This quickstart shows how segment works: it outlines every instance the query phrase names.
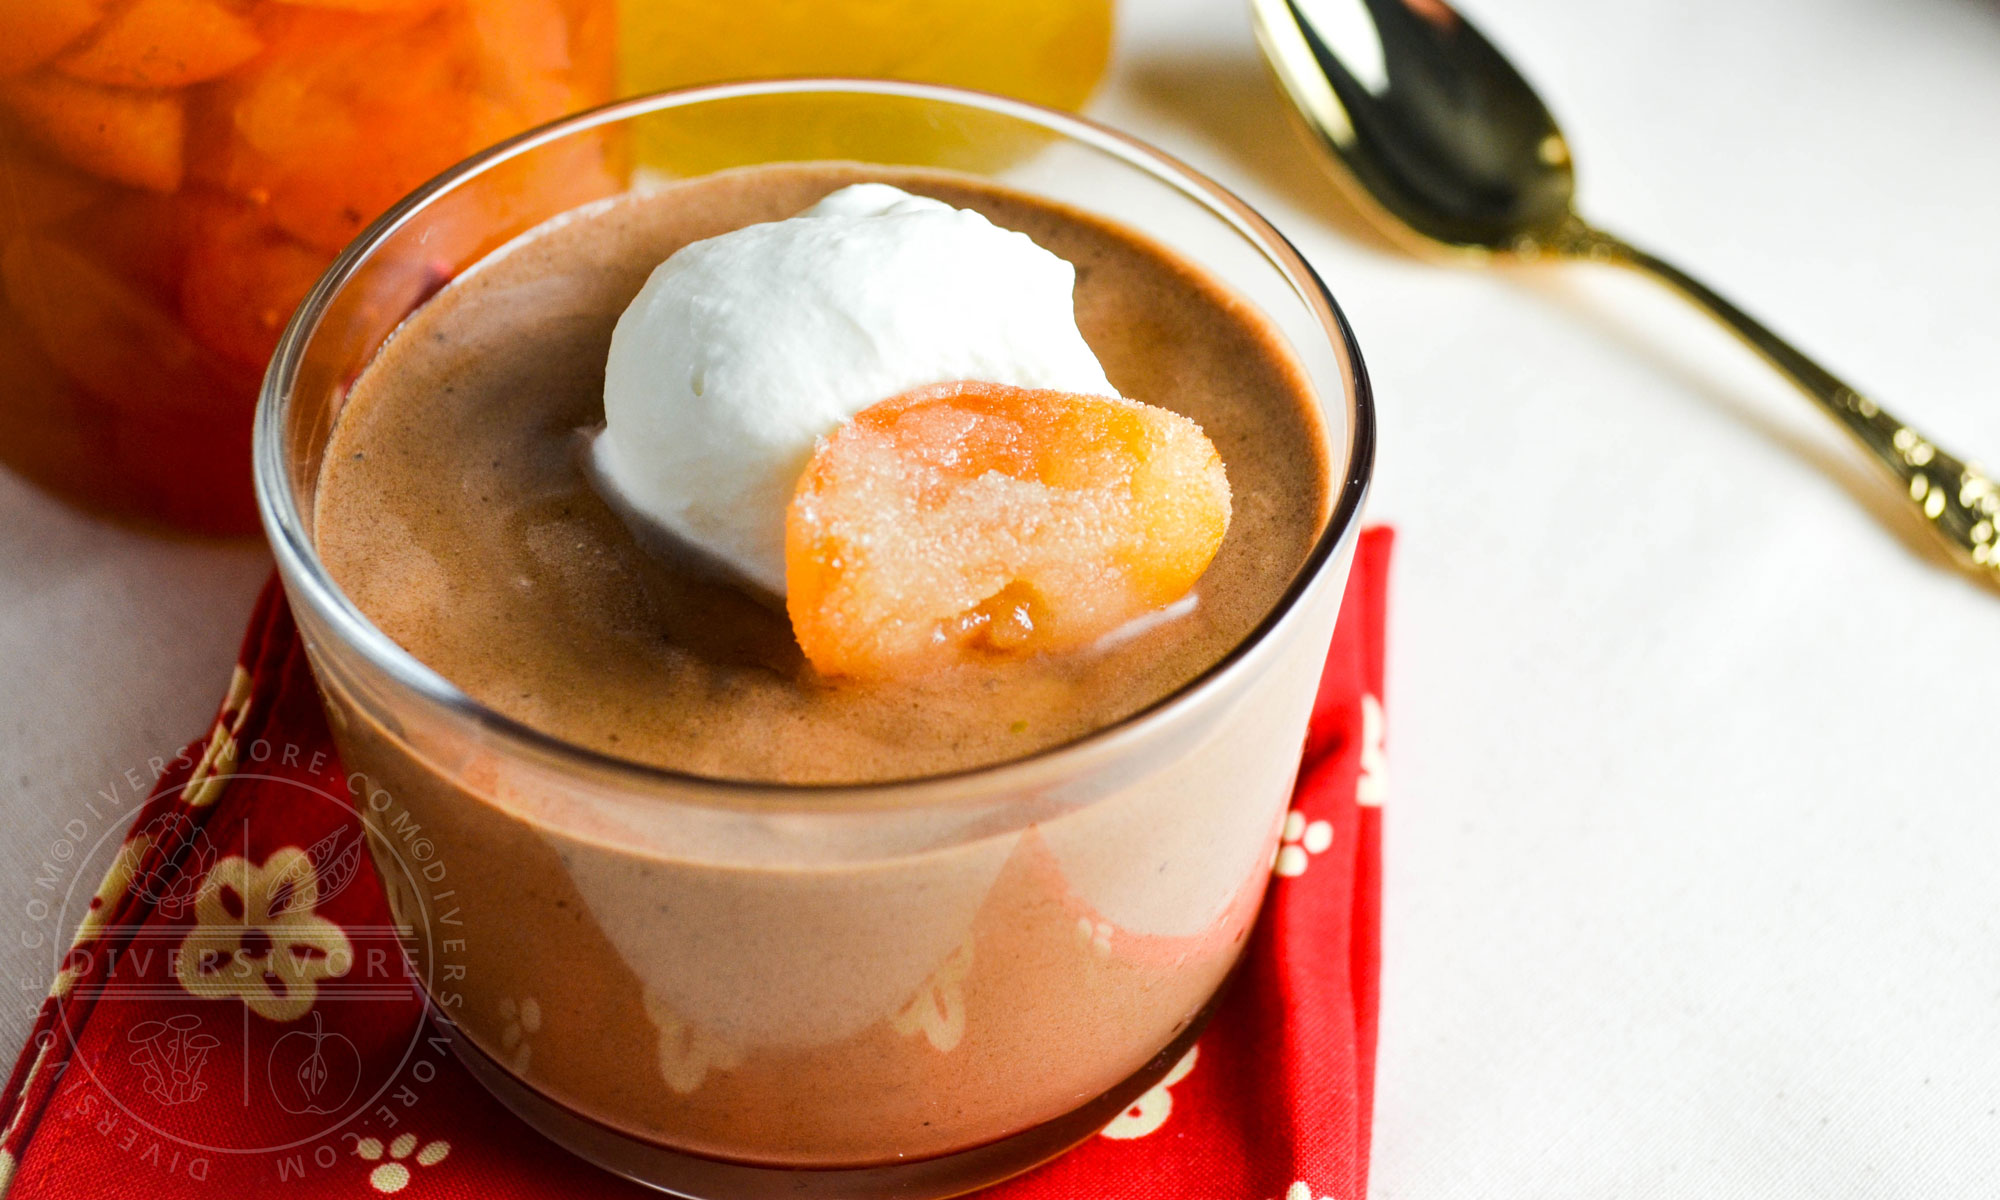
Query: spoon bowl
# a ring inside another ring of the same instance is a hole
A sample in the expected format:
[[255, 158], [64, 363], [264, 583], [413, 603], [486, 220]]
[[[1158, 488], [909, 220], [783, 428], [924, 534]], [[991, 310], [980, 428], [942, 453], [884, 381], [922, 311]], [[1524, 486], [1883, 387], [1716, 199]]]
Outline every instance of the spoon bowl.
[[1569, 145], [1535, 89], [1491, 42], [1443, 0], [1249, 0], [1257, 37], [1277, 81], [1343, 185], [1394, 238], [1476, 259], [1571, 258], [1611, 263], [1650, 274], [1704, 310], [1772, 364], [1845, 428], [1901, 491], [1955, 560], [1989, 584], [2000, 586], [2000, 488], [1977, 467], [1949, 454], [1719, 294], [1669, 263], [1585, 222], [1575, 210], [1575, 180]]
[[1252, 0], [1259, 41], [1296, 110], [1382, 216], [1430, 241], [1454, 247], [1507, 251], [1525, 237], [1547, 237], [1571, 220], [1575, 180], [1566, 143], [1549, 109], [1508, 60], [1456, 12], [1439, 4], [1378, 0]]

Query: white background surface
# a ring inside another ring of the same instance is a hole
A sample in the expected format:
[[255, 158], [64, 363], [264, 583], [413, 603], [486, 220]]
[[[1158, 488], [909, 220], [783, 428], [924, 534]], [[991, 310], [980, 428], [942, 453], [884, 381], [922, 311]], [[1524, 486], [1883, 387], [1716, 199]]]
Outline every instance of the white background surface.
[[[1489, 275], [1410, 261], [1351, 233], [1266, 82], [1236, 0], [1124, 0], [1119, 61], [1093, 109], [1211, 170], [1287, 229], [1325, 275], [1356, 325], [1381, 404], [1382, 450], [1372, 516], [1399, 526], [1392, 618], [1386, 946], [1374, 1188], [1377, 1197], [2000, 1196], [2000, 601], [1939, 566], [1875, 478], [1824, 420], [1728, 341], [1642, 282], [1581, 266]], [[2000, 461], [2000, 3], [1983, 0], [1482, 0], [1465, 6], [1541, 85], [1572, 137], [1590, 215], [1681, 262], [1960, 453]], [[262, 549], [163, 542], [90, 522], [0, 476], [0, 980], [21, 998], [0, 1008], [0, 1052], [13, 1053], [49, 973], [49, 952], [25, 948], [38, 867], [97, 794], [207, 725], [266, 562]]]

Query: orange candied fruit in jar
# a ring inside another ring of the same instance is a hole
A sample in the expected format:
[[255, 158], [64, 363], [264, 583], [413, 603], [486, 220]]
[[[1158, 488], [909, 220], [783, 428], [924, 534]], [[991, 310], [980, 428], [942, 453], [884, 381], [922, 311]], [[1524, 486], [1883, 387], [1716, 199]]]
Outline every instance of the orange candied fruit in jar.
[[797, 640], [821, 675], [878, 678], [965, 663], [1075, 650], [1180, 599], [1191, 590], [1221, 545], [1230, 516], [1230, 492], [1220, 455], [1195, 422], [1171, 411], [1127, 399], [963, 381], [922, 388], [871, 406], [820, 442], [786, 514], [786, 602]]
[[[132, 519], [204, 532], [246, 532], [255, 528], [247, 444], [257, 382], [291, 312], [341, 247], [400, 196], [479, 148], [612, 95], [616, 0], [0, 0], [0, 367], [10, 384], [0, 399], [0, 460], [58, 494]], [[521, 230], [520, 221], [617, 190], [618, 176], [606, 145], [579, 144], [572, 170], [512, 171], [492, 201], [435, 249], [447, 274]]]

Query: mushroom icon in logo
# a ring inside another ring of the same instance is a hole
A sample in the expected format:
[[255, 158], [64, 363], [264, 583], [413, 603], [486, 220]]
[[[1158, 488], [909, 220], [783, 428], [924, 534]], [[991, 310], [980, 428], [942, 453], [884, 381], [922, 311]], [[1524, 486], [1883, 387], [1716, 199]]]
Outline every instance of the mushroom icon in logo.
[[127, 1038], [138, 1046], [128, 1060], [144, 1072], [141, 1088], [160, 1105], [173, 1106], [189, 1103], [203, 1095], [209, 1086], [199, 1078], [209, 1054], [221, 1044], [217, 1038], [197, 1031], [202, 1023], [194, 1014], [182, 1013], [161, 1020], [140, 1022], [128, 1031]]

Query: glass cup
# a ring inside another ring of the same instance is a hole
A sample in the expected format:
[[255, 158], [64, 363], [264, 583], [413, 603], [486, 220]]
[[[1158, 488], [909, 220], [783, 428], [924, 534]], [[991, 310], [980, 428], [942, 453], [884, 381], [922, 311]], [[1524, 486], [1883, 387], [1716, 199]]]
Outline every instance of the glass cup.
[[[1242, 201], [1158, 151], [1091, 122], [1017, 101], [937, 86], [846, 80], [795, 80], [707, 87], [617, 103], [543, 128], [475, 157], [397, 205], [346, 251], [308, 297], [282, 338], [259, 405], [254, 461], [263, 517], [399, 922], [410, 926], [409, 955], [469, 1066], [507, 1105], [561, 1144], [620, 1173], [690, 1196], [944, 1196], [1005, 1178], [1090, 1137], [1185, 1054], [1245, 945], [1271, 870], [1323, 658], [1340, 603], [1374, 455], [1372, 403], [1351, 331], [1306, 261]], [[1334, 489], [1323, 531], [1275, 608], [1232, 653], [1178, 692], [1084, 739], [997, 766], [880, 785], [795, 787], [721, 781], [647, 767], [566, 744], [483, 707], [389, 640], [339, 589], [316, 555], [311, 530], [321, 459], [350, 382], [409, 310], [438, 285], [436, 246], [501, 243], [562, 211], [522, 183], [578, 161], [617, 161], [622, 144], [746, 121], [772, 132], [728, 166], [827, 157], [829, 138], [848, 130], [847, 158], [968, 171], [1117, 220], [1175, 248], [1262, 308], [1287, 339], [1323, 405]], [[936, 135], [885, 157], [871, 134], [885, 124], [922, 123]]]
[[[0, 378], [0, 461], [69, 500], [146, 523], [208, 533], [249, 533], [258, 525], [248, 467], [250, 427], [258, 383], [288, 316], [342, 247], [407, 191], [479, 148], [615, 94], [615, 0], [385, 0], [319, 4], [272, 0], [12, 0], [0, 4]], [[535, 183], [566, 193], [536, 203], [575, 203], [594, 182], [582, 162], [570, 173], [542, 172]]]

